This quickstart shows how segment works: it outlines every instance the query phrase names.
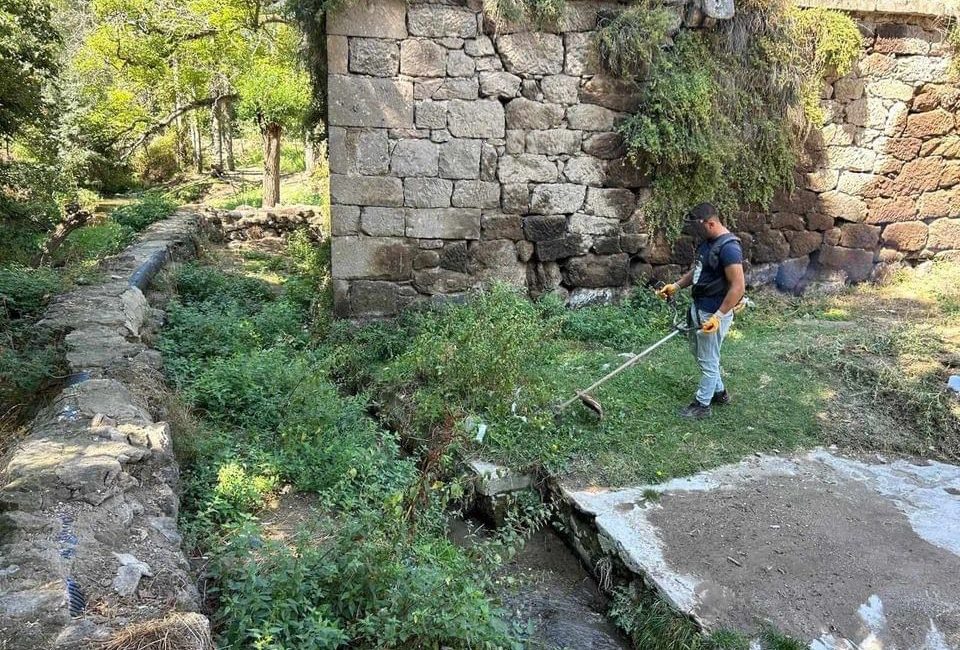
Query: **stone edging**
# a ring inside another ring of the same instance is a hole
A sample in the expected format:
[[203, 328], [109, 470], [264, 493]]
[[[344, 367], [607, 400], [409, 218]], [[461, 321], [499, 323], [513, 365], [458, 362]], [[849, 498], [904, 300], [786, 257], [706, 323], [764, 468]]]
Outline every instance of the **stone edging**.
[[956, 16], [960, 10], [956, 0], [796, 0], [798, 6], [824, 8], [867, 13], [876, 13], [939, 17], [946, 16]]
[[134, 245], [105, 264], [107, 282], [78, 289], [55, 300], [40, 325], [63, 333], [71, 374], [63, 391], [29, 424], [27, 436], [4, 457], [0, 485], [0, 633], [5, 650], [92, 647], [119, 630], [146, 623], [154, 632], [190, 638], [184, 648], [211, 649], [209, 621], [198, 613], [201, 599], [191, 578], [177, 528], [179, 474], [168, 423], [152, 419], [164, 392], [159, 353], [149, 347], [150, 333], [158, 326], [163, 313], [150, 308], [142, 291], [167, 261], [195, 255], [198, 215], [186, 209], [149, 228]]

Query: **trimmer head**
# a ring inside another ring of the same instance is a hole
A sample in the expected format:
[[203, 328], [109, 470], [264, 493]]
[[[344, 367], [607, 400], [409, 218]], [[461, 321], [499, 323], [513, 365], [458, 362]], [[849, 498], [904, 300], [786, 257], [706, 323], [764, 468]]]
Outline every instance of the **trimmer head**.
[[601, 403], [595, 398], [584, 392], [578, 392], [577, 394], [582, 404], [597, 415], [598, 419], [602, 420], [604, 415]]

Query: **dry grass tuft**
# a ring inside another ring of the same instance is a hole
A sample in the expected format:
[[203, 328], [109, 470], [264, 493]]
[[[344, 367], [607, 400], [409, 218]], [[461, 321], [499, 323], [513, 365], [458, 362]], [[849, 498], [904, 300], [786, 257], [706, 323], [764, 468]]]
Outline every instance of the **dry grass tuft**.
[[116, 632], [102, 645], [102, 650], [214, 650], [215, 646], [211, 635], [209, 623], [205, 617], [194, 613], [175, 613], [163, 619], [152, 620], [132, 625]]

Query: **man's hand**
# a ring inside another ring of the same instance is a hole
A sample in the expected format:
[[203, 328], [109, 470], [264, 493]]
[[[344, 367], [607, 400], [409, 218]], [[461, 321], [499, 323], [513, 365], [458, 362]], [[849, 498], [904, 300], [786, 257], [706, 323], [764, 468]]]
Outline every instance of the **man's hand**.
[[709, 319], [702, 324], [701, 331], [706, 334], [713, 334], [719, 331], [721, 323], [720, 318], [717, 314], [713, 314]]
[[656, 296], [663, 300], [667, 300], [671, 298], [675, 295], [679, 288], [678, 284], [668, 284], [656, 291]]

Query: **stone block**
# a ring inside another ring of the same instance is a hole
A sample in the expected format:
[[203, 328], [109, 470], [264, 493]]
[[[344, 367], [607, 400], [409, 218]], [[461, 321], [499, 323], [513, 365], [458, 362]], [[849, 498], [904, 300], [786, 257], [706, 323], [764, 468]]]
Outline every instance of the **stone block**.
[[476, 65], [473, 59], [462, 51], [458, 50], [453, 50], [448, 53], [447, 58], [447, 75], [453, 77], [472, 77], [476, 70]]
[[764, 230], [756, 233], [752, 244], [751, 261], [759, 263], [772, 262], [778, 262], [787, 258], [790, 253], [790, 246], [786, 240], [782, 232], [773, 230]]
[[339, 75], [330, 75], [328, 79], [329, 104], [328, 108], [329, 122], [331, 126], [375, 127], [388, 128], [413, 128], [414, 121], [413, 85], [409, 82], [385, 79]]
[[480, 140], [456, 139], [445, 143], [440, 146], [439, 161], [439, 173], [442, 177], [452, 179], [478, 179], [480, 174], [481, 152], [482, 146]]
[[831, 169], [853, 171], [867, 172], [872, 170], [876, 161], [877, 155], [873, 150], [856, 147], [837, 147], [831, 146], [827, 148], [827, 167]]
[[535, 214], [549, 215], [554, 214], [567, 214], [578, 212], [583, 206], [587, 188], [581, 185], [562, 183], [542, 184], [534, 187], [530, 200], [530, 210]]
[[620, 116], [616, 111], [600, 106], [589, 104], [582, 104], [568, 108], [567, 114], [568, 127], [575, 130], [611, 132]]
[[418, 77], [443, 77], [446, 73], [447, 57], [448, 53], [446, 49], [434, 41], [422, 39], [409, 39], [401, 42], [400, 53], [400, 72], [406, 75]]
[[581, 148], [582, 132], [563, 129], [531, 131], [527, 133], [525, 147], [526, 151], [531, 154], [559, 155], [563, 154], [572, 155], [576, 154]]
[[955, 124], [954, 115], [941, 108], [921, 113], [910, 114], [907, 118], [906, 128], [904, 132], [904, 136], [924, 139], [932, 137], [945, 135], [953, 131]]
[[633, 112], [639, 107], [640, 101], [637, 87], [630, 82], [602, 75], [598, 75], [588, 81], [581, 90], [581, 102], [585, 104], [596, 104], [623, 113]]
[[477, 36], [477, 21], [475, 12], [464, 7], [434, 4], [414, 4], [409, 7], [408, 14], [408, 27], [411, 35], [433, 38], [454, 37], [469, 39]]
[[937, 156], [918, 159], [905, 163], [901, 171], [894, 180], [894, 189], [897, 194], [915, 194], [935, 190], [939, 187], [944, 168], [943, 160]]
[[863, 221], [866, 216], [867, 210], [866, 204], [861, 198], [837, 191], [833, 191], [820, 194], [820, 203], [818, 211], [826, 215], [852, 222], [858, 222]]
[[904, 222], [900, 223], [892, 223], [883, 228], [882, 239], [884, 246], [906, 252], [918, 252], [926, 246], [928, 231], [927, 225], [922, 222]]
[[918, 208], [916, 200], [910, 197], [876, 199], [869, 202], [868, 213], [865, 222], [871, 224], [878, 224], [916, 220], [918, 213]]
[[477, 279], [468, 274], [439, 268], [433, 268], [414, 272], [414, 286], [419, 293], [429, 295], [457, 294], [476, 288], [479, 283]]
[[602, 73], [602, 68], [594, 34], [582, 32], [572, 32], [563, 35], [566, 55], [563, 70], [568, 75], [579, 77], [596, 75]]
[[571, 258], [564, 266], [564, 278], [567, 284], [574, 287], [594, 288], [622, 286], [627, 282], [629, 267], [629, 256], [625, 254], [617, 254], [615, 255], [589, 255]]
[[915, 159], [919, 154], [922, 142], [919, 138], [898, 137], [900, 138], [892, 138], [886, 141], [885, 153], [891, 155], [900, 160], [907, 162]]
[[576, 255], [585, 254], [588, 248], [581, 236], [572, 234], [555, 240], [538, 241], [535, 246], [537, 259], [543, 262], [550, 262], [565, 259]]
[[416, 271], [439, 266], [440, 260], [440, 254], [435, 250], [420, 250], [413, 259], [413, 269]]
[[483, 73], [486, 72], [496, 72], [503, 71], [503, 65], [499, 57], [493, 56], [489, 56], [476, 59], [476, 66], [477, 72]]
[[445, 102], [425, 101], [417, 101], [415, 111], [415, 124], [418, 129], [446, 129], [446, 122], [447, 108]]
[[583, 151], [589, 155], [606, 160], [618, 159], [623, 158], [626, 152], [626, 147], [622, 137], [617, 133], [592, 133], [585, 135], [582, 143]]
[[833, 99], [838, 102], [845, 103], [851, 102], [862, 98], [865, 90], [865, 84], [863, 80], [859, 78], [849, 76], [838, 79], [833, 86], [834, 90]]
[[381, 317], [394, 316], [398, 311], [398, 286], [391, 282], [383, 282], [358, 280], [351, 283], [349, 298], [350, 311], [353, 316]]
[[405, 233], [405, 216], [403, 208], [389, 208], [367, 207], [362, 210], [360, 226], [362, 232], [367, 235], [375, 237], [403, 237]]
[[491, 144], [484, 142], [481, 148], [481, 159], [480, 180], [487, 181], [495, 181], [497, 178], [497, 174], [499, 163], [499, 155], [497, 149]]
[[870, 173], [852, 172], [844, 171], [839, 174], [838, 183], [836, 189], [840, 192], [851, 195], [861, 195], [877, 182], [878, 178], [874, 174]]
[[570, 217], [568, 225], [569, 232], [582, 235], [599, 235], [608, 237], [617, 235], [619, 231], [620, 223], [618, 219], [609, 218], [581, 213], [576, 213]]
[[936, 56], [909, 55], [907, 56], [897, 57], [895, 70], [893, 76], [905, 82], [912, 83], [932, 82], [939, 83], [949, 82], [951, 61], [950, 57]]
[[787, 236], [790, 246], [789, 254], [793, 257], [798, 257], [808, 255], [819, 248], [823, 241], [823, 236], [821, 232], [801, 231], [789, 233]]
[[337, 279], [378, 279], [399, 281], [409, 279], [411, 275], [412, 267], [413, 250], [405, 240], [397, 238], [352, 237], [334, 237], [332, 241], [331, 265], [333, 277]]
[[479, 95], [479, 81], [475, 78], [447, 78], [441, 82], [439, 86], [432, 94], [432, 98], [436, 100], [466, 100], [471, 101], [476, 99]]
[[523, 97], [532, 101], [542, 101], [542, 96], [539, 89], [539, 85], [536, 79], [524, 79], [521, 84], [521, 94]]
[[576, 104], [579, 100], [579, 88], [580, 80], [576, 77], [564, 75], [554, 75], [544, 77], [540, 82], [540, 87], [546, 101], [556, 103], [568, 105]]
[[369, 37], [389, 39], [401, 39], [407, 37], [406, 17], [407, 7], [405, 0], [386, 0], [382, 2], [363, 2], [347, 3], [330, 13], [327, 18], [327, 35], [335, 35]]
[[636, 207], [637, 200], [633, 192], [627, 189], [589, 187], [587, 193], [585, 211], [589, 214], [621, 220], [626, 220], [632, 215]]
[[911, 101], [914, 97], [915, 89], [913, 85], [903, 83], [894, 79], [879, 79], [868, 84], [867, 89], [867, 93], [871, 96], [907, 102]]
[[513, 184], [533, 182], [542, 183], [551, 183], [557, 181], [559, 174], [556, 163], [541, 155], [523, 154], [516, 156], [505, 156], [500, 159], [498, 172], [498, 176], [501, 182], [507, 184]]
[[954, 135], [949, 135], [942, 138], [934, 138], [923, 143], [920, 150], [920, 156], [924, 157], [929, 156], [941, 156], [948, 159], [960, 159], [960, 136]]
[[792, 292], [802, 287], [802, 284], [810, 264], [810, 260], [808, 256], [804, 256], [784, 261], [780, 264], [777, 271], [776, 284], [781, 291]]
[[519, 260], [517, 248], [515, 242], [508, 240], [491, 240], [472, 243], [470, 247], [470, 258], [475, 274], [481, 278], [484, 283], [501, 282], [515, 287], [526, 288], [526, 265]]
[[936, 39], [932, 33], [927, 32], [917, 25], [893, 23], [880, 23], [877, 28], [877, 33], [873, 48], [874, 53], [903, 55], [926, 54], [930, 52], [931, 44]]
[[874, 253], [869, 251], [825, 245], [821, 250], [818, 260], [821, 265], [829, 270], [843, 270], [851, 282], [859, 282], [867, 280], [872, 273], [874, 261]]
[[408, 207], [423, 208], [439, 208], [451, 206], [451, 197], [453, 190], [453, 181], [439, 178], [406, 178], [404, 182], [404, 205]]
[[500, 184], [496, 182], [488, 182], [476, 180], [462, 180], [456, 182], [452, 198], [452, 206], [457, 207], [473, 207], [491, 209], [500, 208]]
[[878, 53], [871, 53], [859, 61], [856, 66], [861, 75], [874, 77], [886, 75], [892, 72], [896, 66], [896, 61], [894, 57], [890, 55]]
[[505, 134], [505, 117], [503, 105], [499, 102], [494, 100], [483, 100], [473, 101], [453, 100], [449, 102], [448, 127], [452, 135], [456, 137], [473, 138], [503, 138]]
[[346, 75], [349, 71], [349, 46], [347, 36], [327, 35], [327, 74], [341, 74]]
[[607, 166], [607, 180], [608, 184], [615, 187], [628, 188], [645, 188], [649, 186], [649, 179], [627, 158], [618, 159], [610, 161]]
[[332, 204], [393, 207], [403, 205], [403, 189], [400, 179], [389, 177], [354, 177], [337, 174], [330, 174], [330, 188], [331, 200]]
[[497, 71], [491, 72], [482, 72], [479, 77], [480, 89], [480, 94], [486, 97], [503, 98], [515, 98], [520, 94], [521, 78], [509, 72]]
[[525, 152], [525, 144], [526, 132], [517, 130], [507, 130], [505, 141], [505, 153], [509, 155], [517, 155]]
[[814, 212], [805, 216], [805, 221], [808, 229], [816, 231], [824, 231], [833, 228], [835, 223], [835, 218], [832, 216], [823, 214], [818, 212]]
[[617, 235], [609, 235], [607, 236], [592, 236], [592, 243], [591, 252], [602, 255], [607, 255], [616, 254], [624, 252], [620, 244], [620, 237]]
[[889, 112], [882, 99], [874, 97], [866, 97], [850, 103], [847, 107], [844, 114], [847, 123], [859, 127], [865, 127], [869, 129], [881, 129], [885, 128], [889, 116]]
[[502, 185], [501, 192], [502, 204], [502, 208], [504, 212], [512, 214], [521, 214], [526, 213], [529, 209], [529, 188], [527, 183], [508, 183]]
[[507, 105], [505, 110], [506, 126], [509, 129], [528, 130], [532, 129], [543, 130], [550, 129], [559, 125], [564, 118], [564, 107], [558, 104], [552, 104], [533, 101], [521, 97], [512, 100]]
[[521, 75], [554, 75], [563, 72], [564, 62], [564, 46], [561, 37], [555, 34], [536, 32], [525, 32], [521, 33], [500, 35], [497, 39], [497, 49], [507, 71], [513, 73]]
[[927, 249], [934, 251], [960, 251], [960, 219], [953, 219], [947, 218], [934, 221], [929, 225], [928, 232]]
[[770, 223], [772, 229], [779, 230], [786, 230], [799, 231], [804, 230], [805, 224], [803, 216], [799, 214], [786, 212], [778, 212], [773, 214]]
[[814, 172], [804, 174], [804, 187], [809, 190], [817, 192], [824, 192], [836, 189], [840, 173], [838, 170], [826, 169], [819, 169]]
[[454, 242], [446, 244], [440, 253], [440, 266], [445, 269], [465, 273], [470, 271], [467, 242]]
[[535, 242], [559, 239], [563, 237], [567, 234], [567, 219], [562, 215], [532, 215], [522, 219], [522, 227], [527, 239]]
[[400, 59], [399, 50], [395, 41], [376, 38], [352, 38], [350, 42], [350, 49], [349, 68], [350, 72], [381, 77], [396, 77]]
[[491, 56], [497, 54], [490, 38], [484, 34], [480, 34], [474, 39], [465, 41], [464, 50], [469, 56], [476, 57]]
[[849, 248], [874, 249], [878, 245], [880, 234], [880, 227], [862, 223], [850, 223], [844, 224], [840, 227], [841, 232], [840, 245]]
[[480, 210], [464, 208], [421, 208], [408, 208], [406, 212], [406, 237], [429, 239], [453, 239], [457, 240], [472, 239], [479, 239], [480, 233]]
[[354, 235], [358, 233], [360, 221], [360, 215], [361, 211], [358, 206], [346, 205], [332, 205], [330, 208], [331, 220], [331, 232], [333, 236], [337, 236]]
[[572, 158], [564, 165], [563, 172], [564, 177], [568, 182], [592, 186], [603, 186], [606, 180], [606, 161], [597, 158], [586, 156], [576, 158]]
[[408, 140], [399, 140], [394, 148], [391, 159], [391, 173], [401, 177], [420, 176], [438, 176], [439, 146], [428, 140]]
[[506, 239], [514, 241], [524, 240], [524, 233], [522, 225], [522, 219], [519, 215], [492, 213], [484, 213], [481, 218], [481, 234], [483, 240]]

